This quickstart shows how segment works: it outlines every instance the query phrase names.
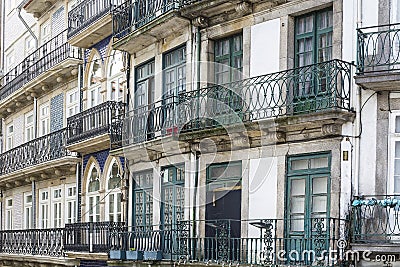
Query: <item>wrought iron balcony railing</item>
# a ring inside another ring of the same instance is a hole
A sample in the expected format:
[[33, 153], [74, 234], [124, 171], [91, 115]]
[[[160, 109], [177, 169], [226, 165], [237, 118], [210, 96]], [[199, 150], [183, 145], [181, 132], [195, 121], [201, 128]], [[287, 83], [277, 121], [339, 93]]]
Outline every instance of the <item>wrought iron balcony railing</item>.
[[116, 133], [116, 137], [111, 138], [114, 143], [122, 142], [122, 146], [139, 143], [160, 137], [185, 132], [196, 131], [215, 127], [232, 125], [245, 122], [251, 122], [278, 117], [313, 113], [330, 110], [339, 110], [350, 111], [351, 64], [338, 60], [330, 61], [242, 80], [222, 85], [215, 85], [193, 91], [183, 93], [176, 97], [170, 97], [147, 106], [134, 109], [126, 116], [122, 123], [122, 136], [120, 132], [121, 122], [114, 125], [111, 133]]
[[390, 24], [388, 25], [384, 25], [357, 29], [357, 37], [358, 41], [357, 48], [358, 51], [357, 56], [358, 73], [362, 74], [372, 72], [389, 71], [400, 70], [400, 24]]
[[63, 129], [38, 138], [5, 152], [0, 155], [0, 175], [5, 175], [22, 169], [65, 157], [74, 155], [65, 148], [66, 133], [66, 129]]
[[113, 37], [121, 38], [135, 30], [151, 22], [170, 11], [179, 9], [182, 5], [182, 1], [178, 0], [155, 0], [151, 1], [145, 0], [139, 0], [135, 1], [125, 1], [122, 5], [118, 6], [114, 9], [112, 13], [113, 17]]
[[123, 102], [107, 101], [73, 116], [67, 119], [67, 143], [68, 145], [84, 141], [89, 139], [95, 137], [105, 134], [109, 134], [112, 126], [116, 121], [121, 121], [124, 115], [125, 105]]
[[58, 64], [69, 58], [82, 59], [82, 57], [79, 49], [71, 46], [67, 41], [66, 34], [66, 30], [56, 36], [40, 47], [35, 51], [24, 59], [21, 63], [7, 73], [0, 81], [1, 86], [0, 89], [0, 100], [4, 99], [15, 92], [23, 86], [40, 75], [44, 73]]
[[[347, 240], [348, 228], [348, 221], [330, 218], [313, 218], [309, 219], [287, 220], [267, 219], [247, 221], [223, 220], [212, 220], [191, 222], [187, 221], [181, 222], [174, 225], [151, 227], [147, 229], [140, 228], [125, 232], [111, 234], [111, 250], [115, 250], [144, 252], [149, 251], [161, 253], [164, 259], [181, 260], [196, 262], [273, 266], [340, 266], [339, 259], [345, 260], [344, 255], [345, 247], [337, 242], [342, 239]], [[248, 223], [249, 233], [246, 237], [241, 236], [240, 227]], [[300, 231], [284, 232], [295, 226], [304, 228]], [[205, 234], [200, 235], [198, 230], [202, 228]], [[333, 250], [333, 253], [326, 253]]]
[[352, 207], [352, 241], [358, 243], [388, 243], [398, 241], [400, 241], [400, 195], [383, 195], [381, 196], [369, 196], [357, 197], [353, 200]]
[[82, 223], [66, 224], [64, 230], [64, 251], [79, 252], [102, 253], [108, 253], [111, 247], [110, 236], [115, 232], [120, 232], [124, 231], [125, 227], [124, 222], [96, 222], [92, 223]]
[[94, 23], [101, 18], [107, 14], [111, 14], [111, 10], [115, 7], [122, 4], [123, 0], [90, 0], [86, 1], [82, 1], [68, 13], [68, 38], [70, 38]]
[[59, 257], [63, 256], [63, 234], [64, 230], [59, 228], [60, 229], [40, 229], [18, 230], [14, 230], [0, 231], [0, 253], [14, 254], [23, 255], [35, 255], [55, 257]]

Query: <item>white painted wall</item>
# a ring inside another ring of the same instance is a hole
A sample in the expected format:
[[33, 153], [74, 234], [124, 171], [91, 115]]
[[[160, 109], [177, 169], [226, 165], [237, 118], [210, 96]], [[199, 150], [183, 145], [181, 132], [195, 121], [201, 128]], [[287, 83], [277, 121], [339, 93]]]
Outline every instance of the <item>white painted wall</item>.
[[[277, 159], [274, 157], [268, 157], [270, 158], [251, 159], [249, 167], [249, 219], [257, 219], [276, 218], [277, 206], [277, 199], [278, 195], [277, 188]], [[249, 237], [255, 237], [259, 236], [259, 229], [249, 225]]]
[[280, 29], [281, 31], [280, 22], [280, 18], [272, 20], [252, 26], [251, 29], [251, 45], [250, 68], [250, 77], [262, 75], [279, 71]]

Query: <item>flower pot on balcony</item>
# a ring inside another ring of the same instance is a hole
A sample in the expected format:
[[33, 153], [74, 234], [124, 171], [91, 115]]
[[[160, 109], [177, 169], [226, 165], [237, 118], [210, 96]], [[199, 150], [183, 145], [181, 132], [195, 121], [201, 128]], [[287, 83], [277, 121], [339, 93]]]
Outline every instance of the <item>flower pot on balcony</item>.
[[162, 252], [160, 251], [144, 251], [144, 260], [155, 261], [163, 260], [162, 259]]
[[126, 251], [120, 250], [110, 250], [109, 257], [110, 259], [115, 260], [125, 260], [126, 258]]
[[126, 260], [131, 260], [138, 261], [143, 260], [143, 251], [129, 250], [130, 251], [126, 251]]

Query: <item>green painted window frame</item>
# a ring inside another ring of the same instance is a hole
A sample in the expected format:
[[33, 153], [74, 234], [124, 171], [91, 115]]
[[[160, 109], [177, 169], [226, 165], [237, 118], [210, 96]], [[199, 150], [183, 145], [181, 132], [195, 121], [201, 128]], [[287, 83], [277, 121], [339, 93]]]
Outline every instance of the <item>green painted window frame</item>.
[[[330, 218], [331, 198], [331, 172], [332, 156], [331, 152], [321, 152], [319, 153], [289, 156], [287, 159], [286, 188], [285, 209], [285, 218], [286, 222], [285, 231], [287, 235], [310, 235], [308, 231], [307, 219], [314, 218]], [[305, 207], [304, 216], [305, 220], [304, 231], [291, 231], [289, 224], [292, 216], [291, 211], [291, 201], [292, 197], [291, 192], [291, 182], [296, 179], [305, 179], [306, 184], [305, 193]], [[313, 184], [313, 179], [320, 176], [327, 176], [327, 191], [326, 195], [327, 199], [327, 205], [326, 216], [322, 217], [313, 217], [311, 209], [312, 203], [312, 197], [324, 195], [326, 194], [310, 194]], [[326, 157], [328, 161], [326, 167], [312, 168], [311, 163], [311, 159], [324, 158]], [[298, 160], [308, 160], [308, 169], [293, 170], [292, 165], [293, 162]]]
[[[163, 54], [163, 98], [167, 98], [171, 96], [178, 96], [182, 93], [186, 91], [186, 72], [187, 56], [186, 45], [183, 45], [168, 52]], [[175, 85], [173, 89], [173, 94], [171, 94], [171, 90], [167, 90], [167, 78], [166, 76], [168, 71], [175, 71], [174, 80]], [[179, 69], [184, 68], [184, 75], [182, 79], [179, 79]], [[168, 65], [168, 57], [170, 57], [172, 63]]]
[[[139, 65], [135, 68], [135, 76], [134, 97], [134, 108], [142, 107], [144, 105], [138, 105], [138, 97], [137, 99], [138, 94], [137, 94], [139, 82], [140, 83], [147, 81], [149, 82], [152, 78], [154, 83], [155, 75], [155, 59], [153, 58]], [[149, 92], [149, 88], [148, 86], [146, 94], [147, 96], [147, 104], [148, 106], [153, 104], [154, 100], [155, 92], [155, 83], [154, 86]], [[146, 74], [142, 76], [140, 75], [139, 74], [142, 69], [146, 71]]]
[[[151, 197], [151, 204], [154, 205], [153, 198], [153, 187], [154, 182], [153, 171], [152, 169], [142, 171], [138, 172], [132, 174], [133, 180], [133, 205], [132, 214], [133, 212], [132, 220], [132, 224], [136, 229], [140, 229], [144, 230], [149, 229], [151, 230], [153, 226], [153, 222], [154, 206], [153, 206], [151, 214], [146, 212], [146, 206], [148, 203], [146, 197], [149, 193]], [[136, 212], [136, 197], [139, 192], [143, 194], [142, 198], [143, 208], [142, 214], [138, 215]], [[141, 175], [145, 176], [151, 174], [152, 178], [150, 184], [146, 184], [146, 186], [141, 186], [137, 181], [136, 177]], [[142, 222], [141, 226], [136, 223], [136, 219], [138, 216], [142, 217]], [[150, 214], [151, 223], [147, 223], [146, 216]]]
[[[228, 182], [237, 181], [236, 185], [242, 186], [242, 173], [243, 171], [242, 166], [242, 162], [240, 161], [234, 161], [230, 162], [218, 163], [208, 165], [206, 171], [206, 179], [207, 191], [209, 190], [209, 186], [211, 183], [215, 183], [219, 184]], [[225, 178], [219, 179], [217, 178], [215, 179], [211, 177], [211, 172], [213, 168], [219, 168], [224, 167], [225, 169], [228, 167], [233, 167], [236, 166], [240, 166], [241, 171], [241, 175], [239, 176]]]
[[[161, 215], [161, 223], [163, 229], [167, 229], [171, 227], [175, 227], [177, 220], [177, 190], [179, 186], [184, 189], [183, 196], [183, 201], [185, 201], [185, 163], [180, 164], [172, 165], [162, 167], [161, 172], [162, 172], [161, 179], [161, 207], [160, 211]], [[165, 189], [172, 189], [173, 194], [172, 207], [172, 219], [170, 224], [165, 221], [165, 206], [166, 202], [165, 197]], [[164, 175], [167, 169], [169, 174], [170, 170], [172, 173], [172, 180], [164, 181]], [[185, 217], [184, 216], [185, 203], [182, 207], [181, 216]], [[177, 180], [178, 172], [180, 173], [181, 180]]]
[[[239, 79], [235, 79], [234, 74], [237, 71], [242, 72], [243, 68], [243, 34], [236, 34], [225, 38], [219, 39], [214, 41], [214, 61], [216, 64], [220, 64], [226, 60], [228, 60], [229, 72], [229, 82], [237, 81], [241, 79], [241, 76]], [[219, 45], [226, 41], [230, 42], [229, 43], [229, 54], [218, 55], [218, 51]], [[236, 51], [235, 50], [235, 39], [240, 37], [241, 49]], [[237, 57], [241, 58], [241, 65], [238, 69], [234, 64]], [[219, 84], [217, 76], [218, 74], [215, 67], [214, 74], [215, 84]]]

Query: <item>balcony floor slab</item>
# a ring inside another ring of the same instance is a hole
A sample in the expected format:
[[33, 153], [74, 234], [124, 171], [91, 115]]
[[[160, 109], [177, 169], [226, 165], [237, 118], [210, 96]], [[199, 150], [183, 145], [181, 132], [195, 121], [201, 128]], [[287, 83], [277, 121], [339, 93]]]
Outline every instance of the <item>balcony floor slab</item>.
[[382, 72], [368, 73], [363, 75], [359, 75], [355, 76], [355, 83], [365, 88], [377, 91], [385, 91], [394, 90], [398, 91], [400, 87], [400, 72], [388, 72], [384, 71], [386, 72]]

